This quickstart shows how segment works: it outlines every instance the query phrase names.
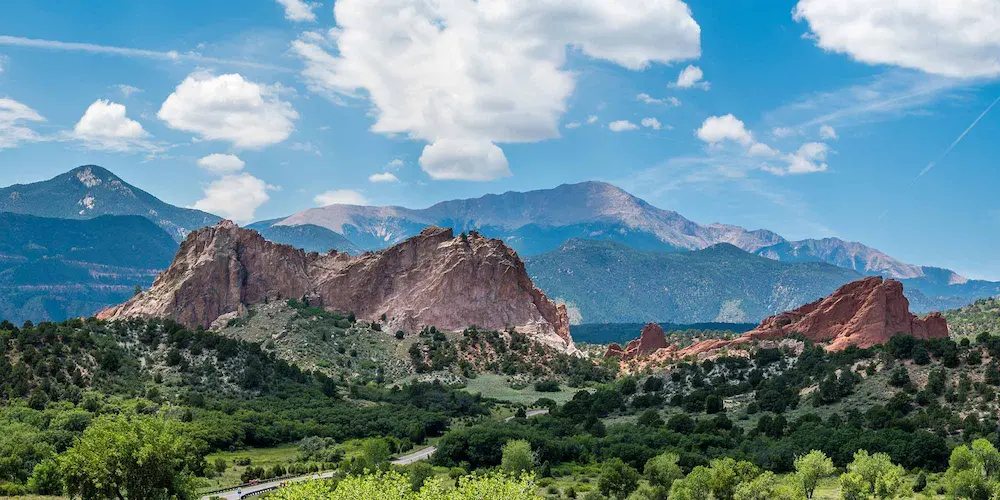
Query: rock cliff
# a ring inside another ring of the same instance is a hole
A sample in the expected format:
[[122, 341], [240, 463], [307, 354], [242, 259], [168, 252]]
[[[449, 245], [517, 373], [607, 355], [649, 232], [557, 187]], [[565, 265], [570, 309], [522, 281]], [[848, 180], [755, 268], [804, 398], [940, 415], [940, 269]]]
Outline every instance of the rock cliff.
[[498, 239], [485, 238], [475, 232], [455, 238], [451, 230], [431, 227], [396, 245], [377, 252], [368, 252], [356, 257], [333, 251], [322, 255], [268, 242], [256, 232], [241, 228], [228, 220], [194, 232], [183, 242], [171, 266], [158, 277], [151, 288], [126, 303], [100, 312], [99, 318], [160, 317], [173, 319], [191, 327], [211, 327], [215, 322], [242, 314], [246, 305], [272, 300], [308, 297], [311, 304], [335, 310], [354, 312], [359, 319], [376, 320], [385, 315], [391, 329], [413, 331], [427, 324], [446, 330], [460, 330], [472, 325], [497, 330], [513, 327], [541, 342], [567, 352], [575, 352], [565, 307], [553, 302], [534, 286], [517, 254]]
[[909, 312], [909, 302], [903, 294], [903, 286], [898, 280], [869, 277], [845, 285], [827, 297], [793, 310], [767, 318], [755, 329], [734, 340], [712, 340], [698, 343], [677, 352], [678, 357], [700, 354], [757, 340], [783, 339], [793, 334], [799, 334], [815, 342], [825, 343], [828, 350], [839, 351], [853, 345], [864, 348], [885, 343], [895, 334], [902, 333], [923, 339], [936, 338], [947, 338], [949, 334], [947, 323], [941, 313], [933, 313], [921, 319]]
[[642, 329], [639, 338], [628, 342], [624, 349], [617, 344], [611, 344], [606, 352], [604, 357], [615, 357], [623, 359], [631, 359], [639, 356], [651, 354], [661, 349], [668, 348], [666, 341], [664, 332], [661, 326], [655, 323], [648, 323]]

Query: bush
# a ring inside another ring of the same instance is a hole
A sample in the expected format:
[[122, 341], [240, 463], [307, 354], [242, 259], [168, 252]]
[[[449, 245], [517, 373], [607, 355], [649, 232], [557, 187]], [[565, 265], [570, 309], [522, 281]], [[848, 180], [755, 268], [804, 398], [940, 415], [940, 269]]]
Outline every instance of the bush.
[[534, 384], [535, 390], [539, 392], [559, 392], [560, 388], [559, 384], [556, 380], [548, 379], [546, 380], [539, 381]]

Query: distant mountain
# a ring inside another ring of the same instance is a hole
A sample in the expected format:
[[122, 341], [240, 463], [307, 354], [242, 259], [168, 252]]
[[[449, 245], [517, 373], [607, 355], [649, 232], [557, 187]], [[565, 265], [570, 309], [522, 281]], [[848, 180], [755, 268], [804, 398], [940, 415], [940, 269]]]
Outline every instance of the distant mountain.
[[71, 317], [88, 316], [109, 305], [120, 302], [132, 296], [135, 286], [149, 287], [158, 273], [169, 264], [177, 248], [176, 242], [162, 229], [148, 219], [138, 216], [102, 216], [88, 220], [55, 219], [0, 212], [0, 318], [19, 323], [29, 319], [33, 321], [60, 321]]
[[530, 257], [554, 250], [567, 241], [575, 238], [617, 242], [638, 250], [673, 252], [703, 249], [722, 242], [770, 259], [792, 263], [825, 262], [866, 275], [881, 275], [902, 280], [917, 311], [935, 307], [959, 307], [977, 298], [1000, 294], [1000, 283], [968, 280], [949, 270], [907, 264], [868, 246], [835, 238], [790, 241], [769, 230], [748, 230], [738, 226], [720, 224], [700, 225], [675, 212], [660, 209], [612, 185], [597, 181], [563, 185], [550, 189], [489, 195], [478, 198], [442, 202], [425, 209], [334, 205], [312, 209], [269, 223], [273, 227], [319, 226], [343, 236], [362, 250], [381, 249], [414, 235], [428, 225], [450, 227], [457, 231], [477, 230], [487, 236], [501, 238], [521, 255]]
[[640, 251], [615, 242], [573, 239], [556, 250], [526, 259], [526, 266], [534, 282], [552, 298], [567, 302], [571, 319], [578, 323], [661, 322], [685, 323], [708, 322], [757, 322], [768, 316], [808, 303], [828, 294], [844, 284], [861, 278], [860, 273], [829, 264], [813, 262], [789, 263], [771, 260], [745, 252], [730, 244], [721, 244], [697, 251], [668, 253]]
[[291, 245], [309, 252], [325, 253], [331, 249], [356, 255], [362, 251], [345, 237], [326, 228], [310, 224], [294, 226], [274, 226], [275, 220], [257, 222], [246, 227], [255, 230], [268, 240], [273, 242]]
[[188, 233], [203, 226], [216, 224], [221, 218], [198, 210], [181, 208], [165, 203], [152, 195], [125, 182], [104, 168], [93, 165], [79, 167], [49, 180], [23, 185], [19, 184], [0, 189], [0, 212], [10, 212], [51, 218], [74, 219], [91, 219], [105, 215], [139, 215], [152, 221], [165, 230], [177, 243]]

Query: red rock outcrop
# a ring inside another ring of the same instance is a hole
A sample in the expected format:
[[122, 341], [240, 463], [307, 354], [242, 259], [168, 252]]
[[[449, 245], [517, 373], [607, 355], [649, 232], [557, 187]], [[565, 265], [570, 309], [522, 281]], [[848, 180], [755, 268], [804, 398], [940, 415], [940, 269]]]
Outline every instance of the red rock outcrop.
[[415, 330], [427, 324], [446, 330], [460, 330], [472, 325], [497, 330], [513, 327], [541, 342], [568, 352], [577, 352], [570, 336], [568, 317], [564, 305], [557, 305], [535, 287], [516, 253], [501, 241], [472, 233], [466, 237], [455, 237], [450, 229], [429, 227], [414, 237], [379, 252], [368, 252], [356, 257], [333, 251], [323, 255], [269, 242], [254, 231], [241, 228], [228, 220], [194, 232], [183, 242], [171, 266], [158, 276], [152, 287], [126, 303], [100, 312], [99, 318], [160, 317], [173, 319], [190, 327], [211, 327], [219, 318], [236, 317], [248, 305], [266, 301], [309, 296], [311, 304], [339, 311], [352, 311], [361, 319], [374, 320], [386, 314], [391, 329]]
[[839, 351], [853, 345], [863, 348], [886, 343], [894, 334], [901, 333], [923, 339], [948, 337], [948, 326], [941, 313], [933, 313], [922, 319], [910, 313], [908, 300], [903, 294], [903, 286], [898, 280], [869, 277], [844, 285], [828, 297], [793, 310], [767, 318], [755, 329], [734, 340], [711, 340], [697, 343], [677, 352], [678, 357], [693, 356], [720, 349], [733, 347], [756, 340], [781, 339], [797, 333], [815, 342], [826, 343], [826, 350]]
[[639, 356], [651, 354], [659, 350], [667, 347], [664, 331], [660, 325], [655, 323], [647, 323], [641, 331], [640, 337], [629, 342], [624, 349], [617, 344], [611, 344], [608, 348], [604, 357], [616, 357], [624, 359], [631, 359]]

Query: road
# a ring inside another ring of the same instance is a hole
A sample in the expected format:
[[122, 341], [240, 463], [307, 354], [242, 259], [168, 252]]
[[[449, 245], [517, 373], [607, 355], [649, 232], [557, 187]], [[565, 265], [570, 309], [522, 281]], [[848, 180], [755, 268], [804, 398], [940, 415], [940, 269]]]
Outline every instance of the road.
[[[202, 497], [205, 500], [213, 496], [227, 500], [238, 500], [254, 493], [270, 489], [281, 484], [283, 482], [287, 483], [332, 477], [333, 472], [327, 472], [322, 474], [302, 476], [297, 478], [266, 482], [256, 485], [243, 487], [241, 491], [242, 497], [234, 490], [209, 496]], [[390, 463], [395, 465], [407, 465], [430, 458], [436, 450], [435, 446], [430, 446], [421, 450], [402, 456]]]
[[435, 446], [430, 446], [423, 449], [403, 456], [391, 462], [394, 465], [407, 465], [412, 463], [430, 458], [436, 450]]
[[212, 497], [216, 497], [227, 500], [238, 500], [251, 494], [270, 489], [279, 485], [283, 482], [288, 483], [324, 478], [329, 478], [333, 476], [333, 471], [320, 474], [301, 476], [296, 478], [265, 482], [252, 486], [246, 486], [242, 488], [240, 492], [242, 496], [239, 495], [235, 489], [233, 490], [203, 497], [203, 500], [206, 500]]
[[[531, 410], [526, 412], [526, 418], [530, 418], [535, 416], [547, 414], [549, 413], [549, 409], [538, 409], [536, 410]], [[505, 421], [508, 422], [514, 419], [516, 417], [512, 416], [506, 418]]]

